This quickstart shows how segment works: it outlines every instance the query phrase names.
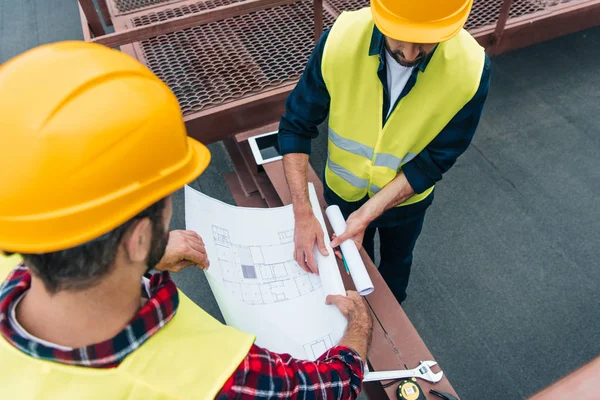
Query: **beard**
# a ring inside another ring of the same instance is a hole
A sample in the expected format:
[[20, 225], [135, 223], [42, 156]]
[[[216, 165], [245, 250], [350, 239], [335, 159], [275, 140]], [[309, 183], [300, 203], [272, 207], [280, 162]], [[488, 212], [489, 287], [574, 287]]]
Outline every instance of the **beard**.
[[413, 61], [407, 61], [402, 51], [400, 50], [392, 50], [389, 46], [387, 40], [384, 40], [385, 47], [388, 52], [397, 63], [404, 67], [414, 67], [424, 59], [426, 55], [425, 51], [420, 51]]
[[152, 237], [150, 245], [150, 248], [147, 259], [147, 268], [146, 272], [150, 272], [160, 261], [164, 255], [167, 245], [169, 236], [168, 232], [165, 232], [164, 226], [161, 218], [159, 221], [152, 221]]

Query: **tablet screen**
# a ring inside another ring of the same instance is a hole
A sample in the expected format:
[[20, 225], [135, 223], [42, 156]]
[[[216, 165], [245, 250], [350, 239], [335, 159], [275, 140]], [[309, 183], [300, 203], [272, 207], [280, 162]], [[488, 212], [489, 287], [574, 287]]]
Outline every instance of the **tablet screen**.
[[268, 160], [272, 158], [279, 157], [280, 155], [276, 148], [278, 137], [277, 133], [272, 135], [264, 136], [255, 138], [256, 143], [260, 153], [263, 160]]

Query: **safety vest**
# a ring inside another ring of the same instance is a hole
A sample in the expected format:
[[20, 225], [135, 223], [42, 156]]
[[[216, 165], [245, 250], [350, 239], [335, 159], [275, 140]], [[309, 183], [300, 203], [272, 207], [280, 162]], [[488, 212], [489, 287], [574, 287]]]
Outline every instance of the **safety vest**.
[[[438, 45], [425, 71], [418, 73], [417, 82], [408, 95], [403, 97], [382, 127], [383, 88], [377, 74], [380, 61], [377, 56], [368, 56], [374, 24], [369, 7], [358, 11], [342, 13], [333, 26], [326, 41], [322, 61], [322, 74], [330, 96], [328, 157], [325, 174], [326, 183], [338, 196], [349, 202], [358, 201], [367, 194], [371, 197], [393, 180], [404, 165], [422, 151], [440, 132], [463, 106], [471, 100], [479, 86], [485, 60], [484, 50], [469, 33], [463, 30], [455, 37]], [[433, 191], [433, 186], [422, 193], [415, 195], [400, 205], [408, 205], [422, 200]]]
[[[18, 350], [0, 336], [0, 399], [96, 399], [100, 400], [113, 399], [143, 400], [160, 399], [212, 399], [246, 356], [254, 341], [254, 337], [222, 324], [206, 313], [181, 292], [179, 292], [179, 308], [174, 318], [147, 340], [141, 347], [125, 358], [118, 367], [105, 369], [73, 366], [35, 359]], [[0, 253], [0, 281], [4, 281], [10, 272], [20, 261], [19, 256], [3, 257]]]

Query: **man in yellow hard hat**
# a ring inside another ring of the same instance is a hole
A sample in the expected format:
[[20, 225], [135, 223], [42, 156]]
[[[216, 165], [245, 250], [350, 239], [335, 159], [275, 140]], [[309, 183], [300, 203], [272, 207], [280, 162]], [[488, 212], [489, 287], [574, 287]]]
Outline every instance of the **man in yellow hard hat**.
[[[203, 172], [211, 156], [203, 145], [187, 136], [177, 100], [168, 87], [137, 61], [116, 50], [84, 42], [66, 42], [38, 47], [0, 66], [0, 183], [0, 247], [8, 257], [0, 256], [0, 385], [0, 399], [164, 399], [324, 397], [353, 398], [359, 394], [372, 320], [361, 297], [355, 292], [327, 298], [350, 320], [343, 340], [312, 363], [254, 346], [254, 336], [220, 324], [178, 291], [168, 273], [191, 263], [208, 266], [202, 239], [192, 232], [167, 233], [172, 210], [171, 194]], [[166, 271], [150, 275], [152, 267]]]
[[379, 270], [399, 302], [405, 301], [414, 247], [422, 228], [426, 210], [433, 201], [434, 186], [468, 147], [478, 124], [487, 95], [490, 81], [490, 63], [482, 48], [463, 28], [472, 7], [472, 0], [427, 0], [419, 1], [371, 0], [371, 7], [341, 14], [331, 29], [323, 34], [312, 54], [302, 77], [286, 102], [286, 112], [279, 125], [279, 145], [292, 198], [296, 221], [295, 240], [295, 259], [307, 270], [317, 271], [313, 255], [315, 243], [323, 254], [327, 254], [318, 222], [311, 211], [307, 192], [307, 169], [312, 140], [318, 135], [317, 127], [328, 117], [328, 155], [324, 175], [326, 201], [339, 206], [347, 220], [347, 229], [344, 235], [334, 239], [331, 244], [333, 248], [351, 238], [374, 259], [374, 234], [379, 233], [381, 258]]

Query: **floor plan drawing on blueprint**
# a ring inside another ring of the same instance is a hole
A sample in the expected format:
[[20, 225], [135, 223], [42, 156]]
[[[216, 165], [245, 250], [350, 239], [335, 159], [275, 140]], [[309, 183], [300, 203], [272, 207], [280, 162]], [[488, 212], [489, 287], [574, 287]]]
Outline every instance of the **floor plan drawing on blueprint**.
[[[305, 272], [294, 260], [294, 220], [291, 206], [268, 209], [234, 207], [220, 202], [186, 186], [186, 227], [199, 233], [203, 238], [211, 265], [206, 272], [207, 279], [227, 324], [256, 335], [256, 344], [273, 351], [287, 353], [302, 359], [315, 359], [341, 339], [346, 327], [346, 320], [335, 306], [324, 304], [327, 294], [341, 294], [345, 292], [333, 251], [329, 248], [330, 256], [325, 257], [315, 252], [320, 275]], [[312, 184], [309, 188], [311, 201], [314, 205], [315, 213], [327, 235], [323, 218]]]
[[218, 262], [222, 269], [222, 280], [224, 287], [228, 289], [232, 295], [240, 299], [247, 304], [266, 304], [289, 300], [321, 288], [321, 281], [317, 275], [309, 274], [300, 268], [293, 258], [293, 230], [290, 242], [287, 232], [277, 233], [281, 242], [276, 244], [250, 246], [233, 243], [230, 238], [228, 229], [213, 225], [212, 229]]
[[314, 359], [318, 358], [322, 354], [328, 349], [332, 347], [335, 343], [330, 333], [320, 338], [318, 338], [308, 343], [304, 344], [304, 348], [306, 355], [307, 353], [307, 358]]

